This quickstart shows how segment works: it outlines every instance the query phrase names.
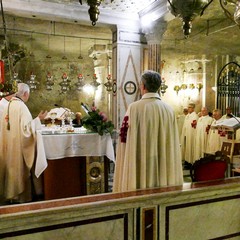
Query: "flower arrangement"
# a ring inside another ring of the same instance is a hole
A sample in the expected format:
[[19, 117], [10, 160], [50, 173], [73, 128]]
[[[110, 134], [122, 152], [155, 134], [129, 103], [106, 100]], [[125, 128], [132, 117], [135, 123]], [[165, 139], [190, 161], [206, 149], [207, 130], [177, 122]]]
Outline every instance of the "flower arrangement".
[[105, 133], [109, 133], [111, 134], [114, 128], [113, 122], [109, 121], [105, 113], [101, 112], [100, 110], [95, 107], [93, 107], [92, 106], [91, 111], [88, 111], [88, 115], [84, 116], [82, 119], [83, 126], [87, 129], [91, 131], [96, 132], [100, 135], [102, 136]]

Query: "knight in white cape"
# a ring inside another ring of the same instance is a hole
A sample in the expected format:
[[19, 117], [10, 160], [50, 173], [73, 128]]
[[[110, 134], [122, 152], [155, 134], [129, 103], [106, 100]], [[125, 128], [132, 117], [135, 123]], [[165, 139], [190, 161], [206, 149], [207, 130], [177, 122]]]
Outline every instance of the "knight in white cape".
[[130, 105], [124, 118], [121, 130], [117, 151], [116, 161], [113, 186], [113, 192], [119, 192], [131, 190], [168, 186], [179, 185], [183, 184], [183, 177], [180, 147], [177, 122], [174, 112], [168, 105], [161, 100], [157, 91], [161, 84], [161, 76], [157, 73], [152, 71], [148, 71], [142, 74], [140, 89], [142, 94], [142, 99]]
[[212, 121], [213, 123], [213, 118], [208, 115], [208, 110], [206, 107], [202, 107], [201, 111], [201, 115], [203, 115], [197, 120], [196, 133], [195, 141], [193, 145], [194, 151], [194, 161], [198, 160], [203, 157], [204, 157], [204, 153], [206, 152], [207, 141], [210, 128]]

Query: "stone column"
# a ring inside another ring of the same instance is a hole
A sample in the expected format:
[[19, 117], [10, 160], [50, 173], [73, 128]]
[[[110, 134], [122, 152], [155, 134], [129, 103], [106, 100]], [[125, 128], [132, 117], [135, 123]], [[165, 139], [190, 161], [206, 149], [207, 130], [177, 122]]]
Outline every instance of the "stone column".
[[161, 73], [161, 43], [163, 35], [166, 30], [167, 26], [167, 22], [160, 20], [161, 21], [156, 21], [156, 22], [153, 26], [146, 28], [143, 30], [145, 34], [147, 40], [148, 46], [148, 68], [150, 69], [158, 72]]
[[107, 78], [110, 73], [111, 75], [111, 64], [112, 52], [111, 47], [108, 43], [108, 45], [100, 44], [95, 44], [89, 51], [89, 55], [93, 60], [94, 68], [94, 72], [96, 75], [96, 81], [101, 84], [96, 88], [96, 89], [94, 97], [94, 101], [97, 106], [102, 105], [100, 104], [105, 104], [108, 106], [105, 106], [107, 110], [106, 114], [111, 117], [112, 113], [111, 105], [112, 99], [110, 94], [106, 89], [106, 88], [104, 84], [107, 82]]
[[140, 98], [139, 83], [140, 77], [143, 70], [144, 54], [143, 55], [144, 49], [147, 45], [147, 43], [143, 33], [140, 32], [139, 28], [131, 29], [124, 26], [118, 26], [113, 29], [113, 90], [113, 121], [117, 130], [120, 126], [129, 104], [139, 99]]

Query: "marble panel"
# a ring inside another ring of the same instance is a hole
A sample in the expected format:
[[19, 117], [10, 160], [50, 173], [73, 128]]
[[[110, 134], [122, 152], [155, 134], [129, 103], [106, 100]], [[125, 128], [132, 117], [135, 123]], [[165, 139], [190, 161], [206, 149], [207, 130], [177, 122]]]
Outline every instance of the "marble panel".
[[240, 195], [234, 196], [194, 202], [172, 206], [166, 208], [166, 227], [169, 231], [168, 233], [166, 229], [166, 239], [176, 239], [180, 240], [187, 239], [193, 239], [194, 235], [194, 240], [211, 239], [217, 238], [226, 239], [231, 236], [240, 236], [240, 220], [239, 222], [240, 210], [239, 206], [240, 204]]

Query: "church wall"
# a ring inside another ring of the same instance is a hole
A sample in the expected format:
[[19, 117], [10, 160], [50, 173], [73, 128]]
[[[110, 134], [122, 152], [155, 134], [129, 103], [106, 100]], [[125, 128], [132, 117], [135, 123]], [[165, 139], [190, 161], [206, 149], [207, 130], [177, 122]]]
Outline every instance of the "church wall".
[[[34, 117], [38, 114], [40, 110], [49, 110], [54, 107], [54, 103], [70, 109], [74, 112], [79, 111], [84, 114], [79, 103], [84, 102], [91, 106], [93, 102], [103, 111], [110, 114], [109, 104], [107, 100], [109, 99], [108, 94], [103, 84], [107, 81], [106, 78], [108, 74], [108, 62], [104, 60], [110, 52], [108, 48], [112, 35], [110, 29], [98, 27], [94, 28], [76, 24], [58, 23], [36, 19], [16, 18], [8, 16], [6, 20], [8, 30], [7, 32], [11, 51], [15, 53], [20, 51], [24, 53], [25, 57], [20, 58], [13, 67], [14, 71], [18, 73], [18, 78], [26, 84], [30, 79], [31, 72], [36, 76], [35, 80], [39, 82], [37, 89], [31, 92], [29, 100], [27, 104]], [[91, 84], [95, 73], [100, 84], [94, 96], [93, 94], [82, 90], [78, 91], [75, 84], [78, 82], [78, 74], [82, 74], [84, 83]], [[95, 54], [98, 59], [105, 58], [101, 62], [103, 70], [99, 71], [96, 62], [90, 54], [89, 50], [97, 45], [104, 46], [105, 53], [101, 51]], [[71, 82], [71, 88], [65, 93], [63, 93], [59, 84], [63, 81], [62, 77], [65, 72]], [[53, 90], [46, 90], [46, 82], [48, 73], [52, 74], [54, 83]], [[9, 71], [5, 71], [6, 78], [9, 78]], [[78, 59], [81, 54], [83, 59]]]
[[[166, 51], [162, 51], [162, 58], [165, 62], [162, 75], [166, 81], [168, 87], [165, 94], [162, 97], [162, 99], [171, 105], [174, 109], [177, 114], [181, 114], [183, 107], [187, 106], [188, 103], [192, 102], [196, 104], [196, 112], [200, 111], [202, 106], [206, 106], [211, 111], [216, 108], [216, 103], [217, 91], [216, 93], [217, 80], [219, 73], [224, 65], [229, 62], [232, 61], [238, 62], [238, 58], [235, 56], [219, 55], [200, 55], [202, 56], [179, 54], [179, 55]], [[181, 86], [184, 82], [189, 86], [190, 83], [194, 83], [195, 87], [192, 91], [189, 87], [185, 90], [181, 90], [177, 93], [174, 89], [175, 86]], [[202, 84], [202, 87], [199, 91], [196, 87], [197, 82]], [[222, 109], [223, 113], [225, 113], [225, 109]]]
[[[9, 41], [15, 51], [23, 50], [26, 56], [20, 59], [14, 67], [19, 79], [26, 82], [30, 79], [31, 71], [36, 77], [36, 81], [39, 81], [38, 89], [31, 93], [30, 99], [27, 104], [34, 117], [36, 116], [41, 109], [49, 110], [54, 107], [54, 103], [70, 108], [73, 112], [80, 111], [85, 114], [80, 107], [80, 103], [84, 102], [90, 105], [94, 102], [101, 110], [107, 113], [110, 119], [112, 118], [115, 124], [118, 129], [128, 105], [139, 98], [138, 84], [142, 71], [146, 69], [147, 55], [147, 45], [143, 35], [137, 31], [129, 30], [118, 28], [112, 32], [111, 28], [101, 27], [92, 27], [82, 26], [75, 23], [71, 24], [23, 18], [8, 16], [6, 20], [7, 24]], [[165, 61], [164, 68], [162, 74], [168, 86], [166, 93], [162, 94], [162, 99], [172, 106], [177, 114], [182, 113], [182, 108], [190, 102], [196, 103], [196, 110], [198, 113], [203, 105], [207, 106], [211, 112], [216, 106], [216, 93], [215, 89], [218, 73], [225, 64], [230, 61], [239, 61], [239, 57], [222, 55], [191, 55], [186, 53], [174, 51], [174, 48], [168, 49], [162, 44], [161, 59]], [[188, 95], [189, 90], [181, 90], [177, 93], [174, 88], [177, 84], [181, 84], [187, 79], [183, 80], [183, 70], [190, 72], [192, 68], [197, 76], [198, 67], [200, 72], [194, 83], [200, 82], [204, 85], [199, 91], [195, 88], [192, 95]], [[97, 81], [101, 84], [95, 94], [85, 92], [76, 90], [77, 77], [79, 73], [83, 74], [85, 83], [92, 83], [93, 74], [97, 72]], [[112, 47], [113, 59], [111, 63], [112, 73], [112, 79], [116, 84], [116, 93], [107, 92], [103, 84], [107, 81], [108, 67], [109, 63], [106, 59], [109, 53], [109, 45], [112, 41], [114, 38]], [[71, 81], [72, 88], [66, 93], [61, 93], [61, 88], [59, 84], [62, 80], [63, 73], [66, 73]], [[53, 75], [54, 84], [52, 92], [45, 89], [46, 77], [48, 72]], [[94, 46], [105, 46], [106, 53], [97, 51], [89, 51], [89, 49], [94, 49]], [[133, 85], [131, 82], [135, 83], [136, 91], [132, 94], [127, 94], [124, 88], [132, 89]], [[98, 60], [92, 60], [95, 54]], [[81, 53], [83, 59], [78, 58]], [[67, 59], [62, 59], [65, 54]], [[98, 65], [101, 58], [101, 66]], [[129, 85], [125, 86], [128, 81]]]

